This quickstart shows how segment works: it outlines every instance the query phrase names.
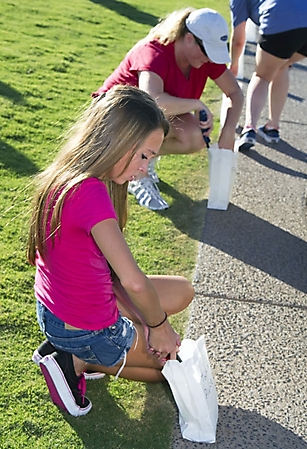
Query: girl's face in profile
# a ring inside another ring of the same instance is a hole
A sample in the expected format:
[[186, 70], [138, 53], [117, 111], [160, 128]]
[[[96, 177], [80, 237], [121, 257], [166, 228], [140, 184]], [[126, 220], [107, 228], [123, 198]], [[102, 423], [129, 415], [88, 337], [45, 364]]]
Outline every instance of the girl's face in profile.
[[111, 180], [118, 184], [123, 184], [127, 181], [132, 181], [141, 177], [147, 172], [149, 160], [157, 156], [164, 139], [164, 134], [162, 129], [158, 129], [151, 132], [140, 147], [138, 149], [132, 158], [126, 170], [122, 173], [123, 170], [131, 156], [132, 148], [119, 161], [113, 168], [111, 172]]

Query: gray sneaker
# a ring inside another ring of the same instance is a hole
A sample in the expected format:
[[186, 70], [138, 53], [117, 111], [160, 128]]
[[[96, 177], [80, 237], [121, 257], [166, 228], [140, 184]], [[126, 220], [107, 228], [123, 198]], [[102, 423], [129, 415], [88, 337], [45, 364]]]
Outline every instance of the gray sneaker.
[[279, 132], [277, 129], [267, 129], [265, 125], [258, 128], [258, 135], [260, 135], [266, 142], [271, 143], [278, 143], [280, 139]]
[[139, 204], [151, 210], [164, 210], [169, 207], [166, 201], [162, 197], [158, 188], [156, 184], [151, 177], [146, 177], [137, 181], [133, 181], [129, 182], [128, 188], [128, 192], [134, 195], [138, 201]]
[[239, 152], [240, 151], [244, 151], [248, 150], [253, 146], [255, 145], [256, 141], [256, 132], [252, 129], [250, 129], [241, 134], [240, 138], [238, 140], [238, 144], [237, 144]]
[[159, 179], [158, 174], [157, 174], [155, 169], [157, 161], [161, 160], [160, 159], [160, 157], [156, 157], [152, 159], [151, 160], [148, 165], [148, 177], [150, 177], [152, 179], [154, 183], [158, 183], [159, 181]]

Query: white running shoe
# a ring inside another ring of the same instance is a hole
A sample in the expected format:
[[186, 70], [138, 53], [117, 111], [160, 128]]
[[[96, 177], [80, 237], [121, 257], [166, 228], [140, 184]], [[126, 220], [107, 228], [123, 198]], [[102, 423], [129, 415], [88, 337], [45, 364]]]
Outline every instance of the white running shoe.
[[158, 174], [157, 174], [155, 169], [157, 161], [161, 160], [160, 159], [160, 157], [156, 157], [152, 159], [151, 159], [148, 165], [148, 171], [147, 169], [148, 175], [151, 179], [152, 179], [154, 183], [158, 183], [159, 181], [159, 179]]
[[268, 129], [265, 125], [258, 128], [258, 133], [266, 142], [271, 143], [278, 143], [280, 139], [279, 130], [275, 129]]
[[243, 132], [238, 140], [237, 146], [239, 151], [244, 151], [248, 150], [253, 146], [255, 145], [256, 141], [256, 134], [255, 130], [251, 128]]
[[139, 204], [151, 210], [164, 210], [169, 207], [166, 201], [162, 197], [158, 188], [156, 184], [151, 177], [146, 177], [139, 180], [129, 182], [128, 188], [128, 192], [134, 195], [138, 201]]

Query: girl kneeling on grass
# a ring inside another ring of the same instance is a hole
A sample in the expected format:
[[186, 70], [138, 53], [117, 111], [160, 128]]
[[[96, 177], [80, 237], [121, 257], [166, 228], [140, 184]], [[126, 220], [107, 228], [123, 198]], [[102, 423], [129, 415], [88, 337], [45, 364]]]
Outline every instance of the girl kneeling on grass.
[[[137, 265], [122, 234], [127, 215], [127, 183], [147, 171], [149, 161], [156, 156], [168, 130], [168, 122], [152, 98], [146, 93], [133, 86], [116, 86], [93, 102], [73, 128], [65, 144], [53, 163], [37, 177], [38, 186], [34, 202], [29, 237], [28, 260], [36, 266], [35, 289], [38, 323], [49, 341], [50, 354], [41, 354], [39, 364], [45, 378], [53, 402], [74, 416], [84, 415], [90, 411], [92, 404], [84, 395], [84, 371], [89, 369], [134, 380], [157, 382], [164, 380], [161, 370], [167, 358], [175, 359], [181, 339], [168, 322], [167, 317], [186, 308], [193, 298], [193, 287], [185, 278], [177, 276], [146, 276]], [[133, 313], [128, 301], [138, 310], [137, 316]]]

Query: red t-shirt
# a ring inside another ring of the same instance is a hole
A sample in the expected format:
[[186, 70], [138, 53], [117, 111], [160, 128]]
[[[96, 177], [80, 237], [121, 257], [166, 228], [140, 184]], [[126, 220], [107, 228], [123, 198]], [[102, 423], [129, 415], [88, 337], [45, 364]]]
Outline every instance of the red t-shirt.
[[184, 75], [176, 63], [175, 54], [174, 42], [167, 45], [163, 45], [157, 41], [150, 41], [142, 40], [135, 45], [127, 54], [115, 71], [108, 77], [104, 83], [92, 96], [95, 97], [107, 91], [115, 85], [122, 84], [126, 84], [138, 86], [138, 72], [143, 71], [150, 71], [155, 73], [160, 76], [164, 83], [164, 92], [176, 97], [183, 98], [199, 99], [203, 92], [208, 77], [214, 80], [223, 74], [226, 69], [226, 64], [217, 64], [209, 62], [205, 63], [199, 68], [191, 68], [190, 75], [188, 80]]

